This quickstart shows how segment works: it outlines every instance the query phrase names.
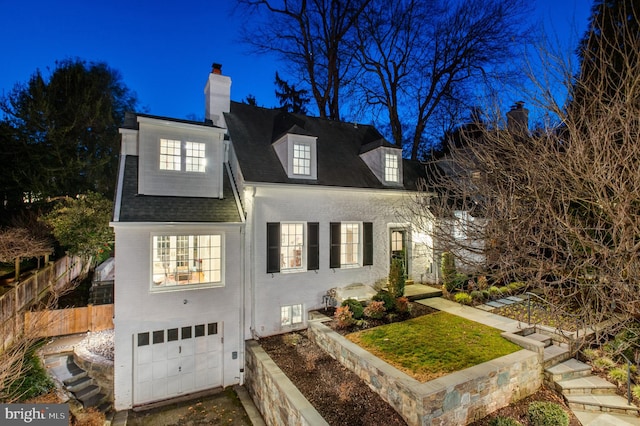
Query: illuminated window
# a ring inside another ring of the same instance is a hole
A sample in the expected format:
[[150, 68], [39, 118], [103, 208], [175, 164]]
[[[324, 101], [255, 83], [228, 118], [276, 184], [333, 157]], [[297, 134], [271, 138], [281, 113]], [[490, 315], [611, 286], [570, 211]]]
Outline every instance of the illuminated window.
[[389, 182], [399, 182], [399, 171], [398, 156], [393, 154], [388, 154], [388, 152], [385, 156], [385, 180]]
[[206, 161], [205, 154], [205, 143], [187, 142], [185, 144], [185, 168], [187, 172], [205, 172]]
[[302, 269], [303, 267], [304, 237], [304, 223], [282, 223], [280, 227], [281, 231], [281, 271], [289, 270]]
[[302, 315], [302, 304], [295, 304], [297, 305], [281, 306], [281, 326], [293, 326], [297, 324], [301, 324], [303, 322]]
[[223, 239], [221, 235], [159, 235], [152, 237], [152, 290], [161, 290], [177, 286], [204, 285], [221, 285], [223, 276], [222, 263], [222, 247]]
[[359, 264], [360, 239], [359, 232], [359, 223], [341, 223], [341, 239], [340, 237], [341, 244], [340, 261], [341, 267], [358, 266]]
[[178, 171], [181, 170], [181, 142], [176, 140], [160, 139], [160, 170], [174, 170]]
[[307, 144], [303, 144], [295, 143], [293, 147], [293, 174], [300, 175], [305, 175], [307, 176], [311, 174], [311, 147]]

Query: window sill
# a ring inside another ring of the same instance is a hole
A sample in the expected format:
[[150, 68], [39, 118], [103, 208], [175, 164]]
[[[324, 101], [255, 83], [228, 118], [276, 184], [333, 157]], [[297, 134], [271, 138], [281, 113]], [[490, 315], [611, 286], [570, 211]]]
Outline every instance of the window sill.
[[169, 285], [169, 286], [164, 285], [160, 285], [153, 283], [149, 291], [151, 293], [161, 293], [181, 291], [196, 290], [202, 289], [219, 288], [225, 287], [225, 284], [221, 282], [222, 283], [212, 283], [190, 284], [186, 283], [182, 284]]

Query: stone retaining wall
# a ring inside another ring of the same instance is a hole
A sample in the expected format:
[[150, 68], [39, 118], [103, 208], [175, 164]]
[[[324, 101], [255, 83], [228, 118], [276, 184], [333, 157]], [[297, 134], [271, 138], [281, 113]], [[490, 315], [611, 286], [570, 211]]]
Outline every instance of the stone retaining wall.
[[90, 352], [80, 345], [74, 348], [74, 361], [77, 365], [88, 373], [88, 374], [96, 383], [101, 388], [101, 392], [107, 396], [108, 401], [113, 402], [114, 376], [114, 362], [96, 354]]
[[286, 376], [256, 341], [251, 340], [246, 342], [246, 358], [245, 367], [246, 375], [245, 385], [267, 425], [303, 425], [318, 426], [329, 425]]
[[309, 321], [309, 337], [333, 357], [360, 377], [401, 415], [409, 425], [467, 424], [479, 419], [496, 410], [536, 392], [542, 384], [542, 357], [539, 352], [524, 349], [509, 355], [424, 383], [418, 381], [391, 366], [343, 337], [318, 321]]

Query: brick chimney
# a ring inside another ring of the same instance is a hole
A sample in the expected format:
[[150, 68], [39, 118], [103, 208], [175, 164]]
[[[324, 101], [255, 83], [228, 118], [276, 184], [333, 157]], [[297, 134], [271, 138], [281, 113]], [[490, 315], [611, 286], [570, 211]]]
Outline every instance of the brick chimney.
[[507, 127], [510, 132], [514, 133], [527, 134], [528, 132], [528, 116], [529, 110], [524, 107], [524, 101], [518, 101], [512, 106], [510, 111], [506, 114], [507, 118]]
[[230, 93], [231, 81], [230, 77], [222, 75], [222, 64], [214, 63], [204, 90], [205, 96], [205, 119], [211, 120], [213, 124], [219, 127], [226, 128], [226, 125], [223, 113], [230, 111]]

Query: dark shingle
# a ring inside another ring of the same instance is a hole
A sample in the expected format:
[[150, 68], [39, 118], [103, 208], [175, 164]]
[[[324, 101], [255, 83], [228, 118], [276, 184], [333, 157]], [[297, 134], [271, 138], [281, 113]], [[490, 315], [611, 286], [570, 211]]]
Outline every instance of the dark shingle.
[[226, 172], [224, 174], [223, 199], [211, 198], [167, 196], [150, 196], [138, 194], [138, 156], [126, 156], [119, 222], [126, 222], [232, 222], [242, 222], [233, 193], [230, 180]]

